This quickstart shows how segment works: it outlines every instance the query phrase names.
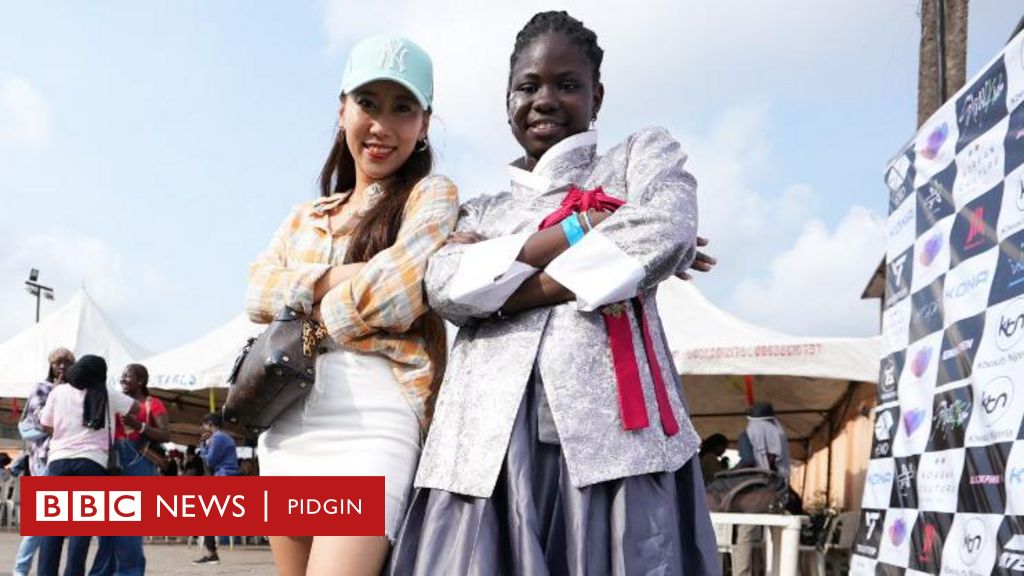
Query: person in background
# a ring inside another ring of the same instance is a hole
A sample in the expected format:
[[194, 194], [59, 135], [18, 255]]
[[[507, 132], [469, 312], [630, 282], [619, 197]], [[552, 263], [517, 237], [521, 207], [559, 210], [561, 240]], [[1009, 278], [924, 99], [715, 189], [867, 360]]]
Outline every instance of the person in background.
[[[123, 476], [159, 476], [159, 469], [152, 454], [160, 450], [159, 444], [171, 440], [166, 408], [160, 399], [149, 395], [148, 386], [148, 370], [142, 364], [130, 364], [124, 368], [120, 380], [121, 391], [141, 405], [138, 417], [127, 415], [118, 417], [115, 424], [114, 446], [118, 451]], [[146, 563], [142, 536], [101, 536], [99, 540], [99, 545], [89, 576], [131, 576], [144, 574]]]
[[[740, 438], [740, 466], [758, 468], [783, 475], [788, 482], [790, 467], [788, 439], [783, 428], [776, 418], [773, 405], [768, 402], [757, 402], [751, 407], [747, 426]], [[732, 576], [748, 576], [752, 573], [753, 545], [763, 540], [763, 526], [736, 525], [736, 543], [733, 548], [732, 561]]]
[[[117, 415], [134, 414], [140, 409], [138, 403], [128, 396], [106, 384], [107, 366], [103, 358], [87, 354], [72, 365], [67, 373], [70, 386], [59, 386], [54, 388], [40, 414], [39, 421], [52, 436], [47, 471], [48, 476], [104, 476], [108, 474], [108, 459], [112, 434], [109, 423], [114, 422]], [[38, 573], [42, 576], [57, 576], [60, 563], [64, 536], [45, 536], [40, 546]], [[71, 536], [69, 540], [67, 561], [64, 576], [84, 576], [90, 536]]]
[[[239, 472], [236, 444], [233, 438], [222, 430], [222, 416], [217, 413], [209, 413], [203, 417], [201, 427], [200, 444], [198, 450], [198, 454], [213, 476], [237, 476]], [[198, 565], [219, 565], [219, 558], [217, 553], [215, 536], [204, 536], [203, 544], [207, 552], [204, 556], [192, 562]]]
[[727, 469], [723, 462], [722, 458], [728, 446], [728, 439], [723, 434], [717, 433], [710, 436], [703, 441], [700, 448], [699, 454], [704, 484], [707, 486], [713, 480], [716, 473], [723, 471]]
[[188, 446], [186, 450], [186, 455], [184, 459], [182, 474], [186, 476], [201, 476], [206, 473], [202, 459], [196, 454], [196, 446]]
[[[40, 435], [26, 439], [26, 451], [28, 458], [28, 474], [34, 476], [42, 476], [46, 475], [47, 457], [51, 436], [42, 432], [42, 426], [39, 422], [39, 416], [51, 393], [55, 387], [65, 383], [67, 370], [76, 361], [73, 353], [66, 348], [57, 348], [50, 353], [48, 359], [49, 367], [46, 379], [36, 385], [26, 402], [22, 418], [28, 428], [38, 430]], [[14, 576], [27, 576], [31, 569], [32, 560], [42, 541], [41, 536], [23, 536], [16, 555], [14, 567], [12, 572]]]

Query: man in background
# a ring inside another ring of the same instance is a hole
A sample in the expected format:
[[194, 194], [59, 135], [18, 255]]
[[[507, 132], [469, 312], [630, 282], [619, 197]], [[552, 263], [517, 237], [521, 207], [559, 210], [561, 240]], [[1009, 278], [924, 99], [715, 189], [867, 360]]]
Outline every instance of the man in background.
[[[751, 407], [746, 429], [739, 438], [740, 467], [757, 468], [778, 473], [783, 476], [788, 484], [791, 465], [787, 437], [783, 428], [776, 418], [773, 404], [766, 402], [757, 402]], [[752, 576], [753, 546], [763, 540], [763, 526], [736, 525], [736, 543], [733, 548], [732, 561], [732, 576]]]
[[[201, 425], [200, 443], [197, 453], [213, 476], [237, 476], [239, 472], [236, 444], [233, 438], [222, 430], [222, 416], [217, 413], [209, 413], [202, 418]], [[203, 557], [192, 563], [199, 565], [219, 565], [219, 558], [217, 553], [215, 536], [204, 536], [203, 544], [207, 552]]]

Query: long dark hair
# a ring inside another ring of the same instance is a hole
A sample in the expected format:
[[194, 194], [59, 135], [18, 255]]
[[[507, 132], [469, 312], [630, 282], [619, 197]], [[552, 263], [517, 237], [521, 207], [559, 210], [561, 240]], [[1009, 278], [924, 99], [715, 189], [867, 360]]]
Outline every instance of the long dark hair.
[[[376, 254], [394, 244], [403, 221], [406, 204], [414, 185], [432, 172], [433, 164], [433, 152], [429, 142], [425, 140], [425, 150], [421, 143], [394, 175], [381, 183], [384, 191], [383, 197], [368, 211], [353, 231], [343, 263], [367, 262]], [[355, 162], [346, 143], [344, 132], [339, 129], [320, 175], [319, 184], [321, 196], [325, 197], [352, 189], [356, 181]], [[428, 356], [434, 368], [431, 390], [436, 392], [444, 372], [447, 358], [447, 343], [445, 326], [442, 318], [434, 310], [429, 310], [412, 325], [409, 331], [423, 335]], [[433, 406], [427, 406], [428, 417]]]

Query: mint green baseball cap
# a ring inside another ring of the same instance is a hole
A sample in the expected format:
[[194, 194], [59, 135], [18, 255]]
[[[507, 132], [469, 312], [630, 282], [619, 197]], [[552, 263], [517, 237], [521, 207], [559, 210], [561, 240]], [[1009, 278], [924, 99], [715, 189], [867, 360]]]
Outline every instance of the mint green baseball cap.
[[341, 86], [342, 95], [348, 93], [368, 83], [381, 80], [390, 80], [403, 86], [411, 92], [424, 109], [428, 109], [432, 106], [433, 88], [433, 66], [429, 55], [418, 45], [405, 37], [391, 34], [382, 34], [363, 39], [354, 46], [349, 54]]

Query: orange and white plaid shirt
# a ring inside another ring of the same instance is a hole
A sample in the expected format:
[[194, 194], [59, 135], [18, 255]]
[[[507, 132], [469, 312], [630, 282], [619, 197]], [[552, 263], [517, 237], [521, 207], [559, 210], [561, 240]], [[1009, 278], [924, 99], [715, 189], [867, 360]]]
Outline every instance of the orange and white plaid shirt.
[[[403, 222], [394, 244], [372, 257], [358, 274], [333, 288], [321, 301], [321, 312], [329, 334], [342, 348], [385, 355], [392, 363], [394, 373], [423, 427], [427, 425], [426, 408], [431, 401], [434, 370], [421, 335], [410, 331], [410, 326], [429, 309], [423, 287], [423, 278], [429, 257], [444, 244], [455, 226], [459, 207], [457, 188], [447, 177], [435, 175], [424, 178], [415, 185], [407, 200]], [[284, 305], [309, 313], [312, 309], [314, 284], [332, 265], [342, 265], [350, 235], [332, 236], [329, 220], [330, 214], [346, 196], [334, 195], [298, 205], [277, 230], [267, 250], [251, 265], [246, 300], [247, 313], [254, 322], [269, 323]]]

